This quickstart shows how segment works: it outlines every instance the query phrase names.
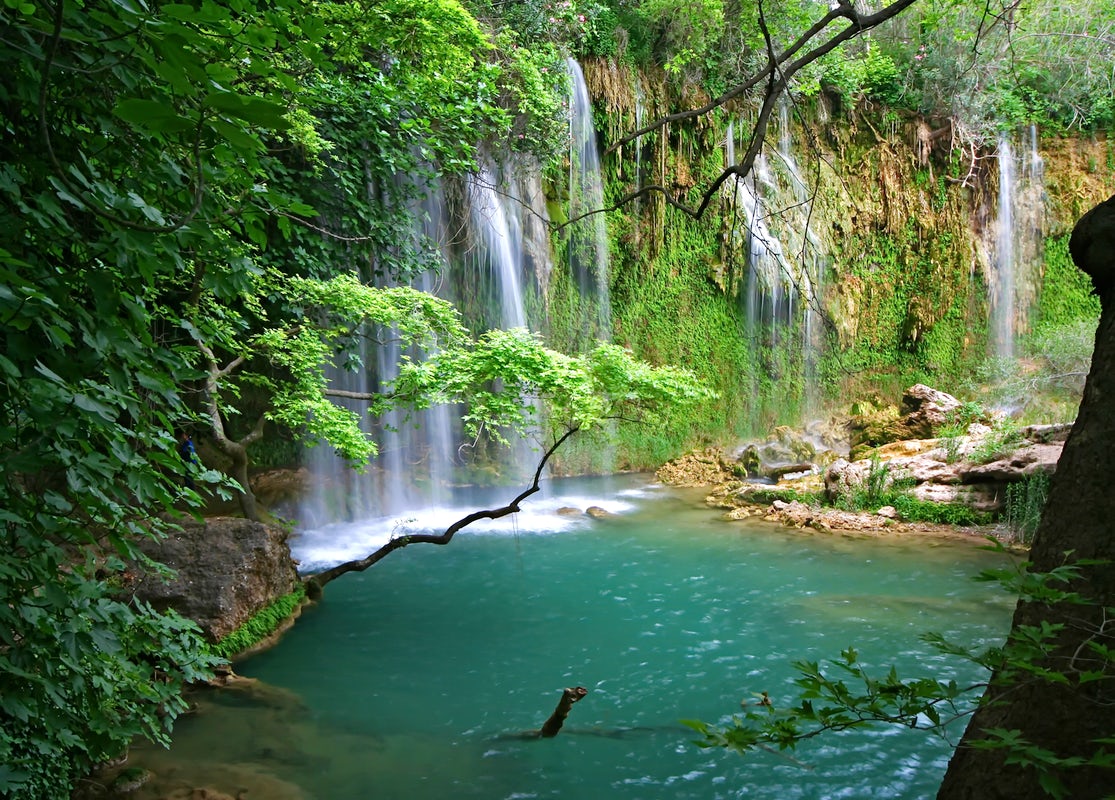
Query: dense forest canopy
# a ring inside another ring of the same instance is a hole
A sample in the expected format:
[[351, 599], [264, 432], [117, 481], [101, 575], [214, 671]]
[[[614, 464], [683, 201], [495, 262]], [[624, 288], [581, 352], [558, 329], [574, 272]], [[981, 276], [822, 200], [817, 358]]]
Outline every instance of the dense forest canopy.
[[[426, 180], [472, 172], [482, 151], [519, 153], [553, 180], [563, 173], [568, 141], [566, 56], [592, 56], [662, 72], [678, 97], [715, 98], [748, 80], [825, 11], [817, 2], [458, 2], [454, 0], [157, 2], [137, 0], [6, 0], [0, 12], [0, 100], [4, 129], [0, 161], [0, 318], [3, 322], [0, 513], [0, 795], [59, 798], [95, 763], [115, 755], [136, 734], [166, 742], [186, 682], [205, 675], [212, 659], [191, 623], [124, 599], [117, 591], [140, 556], [134, 542], [167, 529], [175, 509], [199, 499], [180, 487], [175, 431], [199, 425], [231, 462], [230, 476], [204, 476], [241, 495], [252, 514], [247, 450], [270, 424], [331, 445], [358, 463], [376, 446], [359, 429], [359, 419], [328, 402], [327, 361], [351, 364], [356, 342], [379, 324], [439, 356], [375, 398], [372, 409], [475, 400], [471, 420], [477, 427], [529, 423], [530, 395], [547, 395], [568, 427], [590, 427], [626, 409], [665, 411], [681, 400], [709, 399], [686, 372], [650, 367], [616, 347], [583, 358], [562, 356], [533, 335], [474, 337], [448, 303], [404, 285], [436, 262], [437, 244], [416, 233], [412, 216]], [[887, 26], [854, 38], [795, 73], [788, 90], [803, 99], [820, 93], [953, 119], [958, 142], [981, 147], [1003, 126], [1029, 121], [1067, 131], [1095, 131], [1115, 124], [1110, 58], [1115, 8], [1097, 0], [1023, 6], [920, 0]]]

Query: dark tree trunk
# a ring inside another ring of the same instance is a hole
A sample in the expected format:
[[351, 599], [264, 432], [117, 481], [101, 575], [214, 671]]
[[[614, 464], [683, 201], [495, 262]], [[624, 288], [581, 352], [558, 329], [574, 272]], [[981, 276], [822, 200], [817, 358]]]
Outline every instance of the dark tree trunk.
[[[1105, 618], [1104, 608], [1115, 606], [1115, 405], [1115, 196], [1083, 216], [1074, 230], [1069, 246], [1076, 264], [1090, 275], [1103, 305], [1091, 368], [1076, 421], [1065, 445], [1030, 554], [1033, 572], [1043, 572], [1084, 559], [1098, 559], [1105, 563], [1080, 566], [1081, 578], [1071, 586], [1091, 604], [1020, 602], [1014, 616], [1012, 632], [1045, 622], [1064, 625], [1053, 651], [1039, 663], [1069, 678], [1065, 684], [1029, 678], [1006, 680], [1001, 673], [994, 675], [983, 704], [973, 717], [949, 766], [937, 800], [1044, 800], [1050, 796], [1041, 785], [1035, 768], [1006, 764], [1003, 750], [972, 749], [972, 743], [986, 737], [985, 731], [996, 728], [1020, 731], [1023, 738], [1062, 757], [1089, 758], [1102, 748], [1094, 740], [1115, 736], [1115, 666], [1089, 649], [1089, 641], [1115, 647], [1115, 620]], [[1110, 796], [1115, 789], [1115, 770], [1084, 766], [1055, 771], [1072, 800], [1090, 800]], [[1098, 671], [1105, 677], [1082, 683], [1079, 679], [1083, 671]]]

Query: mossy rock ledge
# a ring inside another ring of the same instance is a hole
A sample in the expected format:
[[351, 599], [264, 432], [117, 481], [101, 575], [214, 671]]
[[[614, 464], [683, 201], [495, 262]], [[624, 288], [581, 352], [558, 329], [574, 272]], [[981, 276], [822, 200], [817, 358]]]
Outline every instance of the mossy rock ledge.
[[162, 540], [146, 540], [140, 545], [145, 554], [175, 570], [177, 576], [170, 582], [151, 572], [139, 575], [135, 588], [136, 596], [160, 610], [172, 609], [197, 623], [209, 641], [216, 643], [280, 598], [293, 592], [299, 584], [295, 562], [292, 558], [285, 530], [242, 518], [218, 517], [197, 521], [180, 521], [181, 529]]

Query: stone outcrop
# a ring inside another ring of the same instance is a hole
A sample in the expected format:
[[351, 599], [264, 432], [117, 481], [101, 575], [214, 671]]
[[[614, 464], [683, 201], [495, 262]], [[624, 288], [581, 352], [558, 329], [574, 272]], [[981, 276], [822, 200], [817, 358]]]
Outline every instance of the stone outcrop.
[[1009, 484], [1023, 481], [1038, 473], [1053, 474], [1071, 424], [1030, 426], [1015, 430], [994, 419], [969, 424], [963, 435], [935, 438], [913, 434], [937, 434], [953, 422], [960, 401], [925, 385], [915, 385], [904, 393], [901, 413], [896, 409], [859, 413], [846, 425], [853, 437], [870, 429], [879, 438], [903, 435], [909, 437], [866, 448], [862, 441], [849, 457], [837, 457], [832, 450], [815, 450], [812, 461], [792, 465], [796, 476], [785, 480], [779, 468], [763, 464], [764, 452], [776, 458], [801, 458], [807, 451], [786, 445], [794, 439], [784, 430], [776, 431], [767, 444], [744, 446], [736, 459], [712, 447], [666, 464], [657, 474], [658, 479], [674, 485], [711, 487], [707, 503], [727, 510], [731, 519], [762, 517], [801, 527], [852, 529], [892, 528], [901, 519], [892, 507], [861, 514], [812, 507], [800, 502], [769, 501], [769, 490], [788, 492], [802, 498], [822, 492], [831, 503], [872, 483], [882, 492], [897, 484], [921, 501], [964, 504], [977, 511], [994, 512], [1003, 509]]
[[865, 449], [899, 441], [927, 439], [934, 437], [942, 427], [950, 423], [952, 414], [961, 406], [960, 401], [948, 394], [922, 384], [916, 384], [905, 390], [899, 407], [890, 406], [880, 409], [871, 407], [863, 408], [848, 422], [851, 450], [854, 456]]
[[145, 554], [175, 570], [177, 576], [168, 582], [152, 572], [141, 575], [135, 588], [136, 596], [160, 610], [172, 609], [199, 624], [207, 638], [216, 643], [277, 599], [293, 591], [299, 581], [284, 531], [242, 518], [220, 517], [202, 521], [186, 520], [180, 522], [181, 530], [160, 541], [144, 540], [140, 546]]

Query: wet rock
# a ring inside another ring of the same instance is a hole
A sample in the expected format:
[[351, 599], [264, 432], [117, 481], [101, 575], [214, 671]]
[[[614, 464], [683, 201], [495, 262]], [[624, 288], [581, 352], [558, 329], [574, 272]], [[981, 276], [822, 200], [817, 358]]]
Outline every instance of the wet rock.
[[148, 783], [155, 775], [149, 770], [138, 768], [128, 768], [119, 773], [110, 786], [110, 792], [120, 795], [125, 795], [133, 793]]
[[557, 509], [556, 514], [560, 516], [579, 516], [583, 514], [582, 510], [574, 507], [565, 506]]
[[616, 516], [615, 514], [598, 506], [590, 506], [585, 510], [585, 514], [595, 519], [604, 519]]
[[139, 545], [145, 554], [175, 570], [177, 576], [168, 582], [153, 572], [141, 576], [135, 587], [136, 596], [160, 610], [171, 609], [197, 622], [208, 639], [218, 641], [277, 599], [293, 591], [298, 582], [296, 567], [291, 555], [285, 531], [246, 519], [226, 517], [200, 521], [180, 520], [181, 530], [160, 541], [144, 540]]

